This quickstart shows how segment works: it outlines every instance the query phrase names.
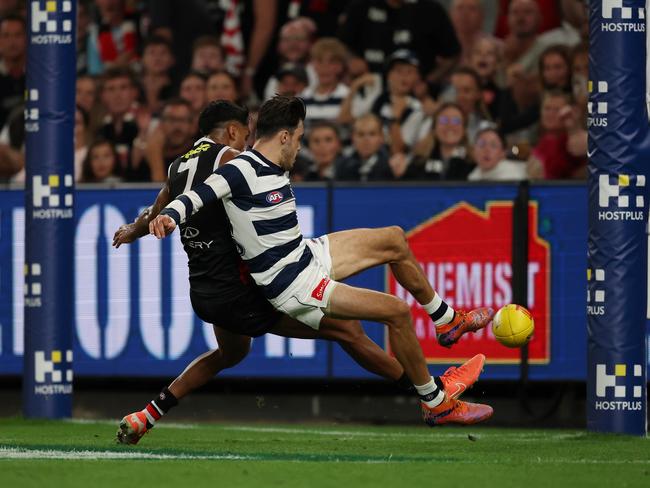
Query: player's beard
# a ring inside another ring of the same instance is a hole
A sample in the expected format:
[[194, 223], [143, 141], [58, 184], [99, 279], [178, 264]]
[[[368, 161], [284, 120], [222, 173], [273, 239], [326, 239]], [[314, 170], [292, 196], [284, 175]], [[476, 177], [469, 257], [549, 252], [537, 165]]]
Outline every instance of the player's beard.
[[279, 163], [280, 167], [286, 171], [291, 170], [294, 164], [297, 155], [297, 151], [287, 145], [282, 147], [280, 160]]

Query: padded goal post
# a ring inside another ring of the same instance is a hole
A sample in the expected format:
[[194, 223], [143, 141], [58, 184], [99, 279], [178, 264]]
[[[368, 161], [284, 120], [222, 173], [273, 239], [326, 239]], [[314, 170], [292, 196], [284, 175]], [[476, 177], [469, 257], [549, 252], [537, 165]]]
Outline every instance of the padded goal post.
[[589, 141], [589, 221], [587, 287], [588, 342], [587, 389], [587, 424], [589, 430], [646, 436], [647, 400], [646, 384], [647, 358], [646, 322], [648, 265], [647, 251], [649, 150], [650, 134], [646, 104], [646, 0], [589, 0], [590, 30], [588, 121]]
[[27, 28], [28, 36], [25, 103], [26, 190], [25, 195], [25, 256], [23, 410], [26, 417], [39, 418], [55, 418], [70, 417], [72, 409], [72, 337], [74, 313], [73, 254], [75, 226], [73, 217], [74, 193], [74, 147], [73, 136], [75, 112], [76, 52], [76, 0], [27, 0]]

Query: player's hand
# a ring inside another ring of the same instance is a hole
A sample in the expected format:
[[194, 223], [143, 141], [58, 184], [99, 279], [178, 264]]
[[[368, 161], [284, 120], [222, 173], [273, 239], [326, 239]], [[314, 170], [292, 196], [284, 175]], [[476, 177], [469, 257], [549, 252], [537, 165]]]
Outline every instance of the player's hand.
[[112, 245], [116, 248], [118, 248], [123, 244], [128, 244], [134, 242], [137, 238], [135, 230], [135, 226], [132, 224], [124, 224], [115, 232]]
[[170, 217], [166, 215], [158, 215], [155, 219], [150, 222], [149, 227], [150, 234], [154, 235], [156, 238], [161, 239], [172, 233], [176, 229], [176, 224], [174, 220]]

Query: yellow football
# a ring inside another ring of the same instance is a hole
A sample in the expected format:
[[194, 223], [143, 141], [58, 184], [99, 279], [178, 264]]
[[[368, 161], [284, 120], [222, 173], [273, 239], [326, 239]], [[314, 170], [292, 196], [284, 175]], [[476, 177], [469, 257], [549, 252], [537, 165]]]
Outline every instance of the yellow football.
[[498, 342], [507, 347], [514, 348], [522, 347], [530, 341], [534, 332], [534, 321], [529, 311], [524, 307], [514, 304], [508, 304], [499, 309], [493, 318], [492, 327], [493, 334]]

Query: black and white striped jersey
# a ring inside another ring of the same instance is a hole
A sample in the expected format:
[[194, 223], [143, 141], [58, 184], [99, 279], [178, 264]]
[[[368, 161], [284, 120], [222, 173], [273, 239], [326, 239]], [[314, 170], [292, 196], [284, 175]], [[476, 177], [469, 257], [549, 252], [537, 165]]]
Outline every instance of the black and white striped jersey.
[[[231, 236], [231, 228], [222, 203], [216, 200], [206, 205], [204, 211], [187, 219], [180, 227], [181, 240], [188, 258], [190, 289], [203, 295], [213, 296], [220, 301], [228, 301], [241, 295], [246, 291], [240, 276], [240, 267], [241, 261]], [[168, 181], [171, 197], [175, 198], [204, 182], [218, 167], [222, 157], [230, 147], [217, 143], [205, 137], [198, 140], [190, 151], [175, 160], [169, 168]]]
[[308, 88], [301, 94], [306, 108], [306, 115], [305, 124], [310, 125], [316, 122], [323, 121], [335, 121], [339, 117], [342, 103], [349, 93], [349, 88], [345, 85], [341, 83], [337, 85], [334, 91], [326, 95], [318, 94], [315, 88]]
[[234, 239], [241, 257], [247, 265], [253, 278], [268, 299], [280, 304], [289, 295], [283, 293], [312, 260], [312, 253], [304, 241], [297, 220], [295, 196], [291, 187], [288, 173], [255, 150], [242, 153], [236, 158], [219, 168], [200, 185], [195, 186], [169, 204], [161, 213], [169, 216], [182, 225], [204, 206], [211, 205], [221, 199], [231, 224]]

